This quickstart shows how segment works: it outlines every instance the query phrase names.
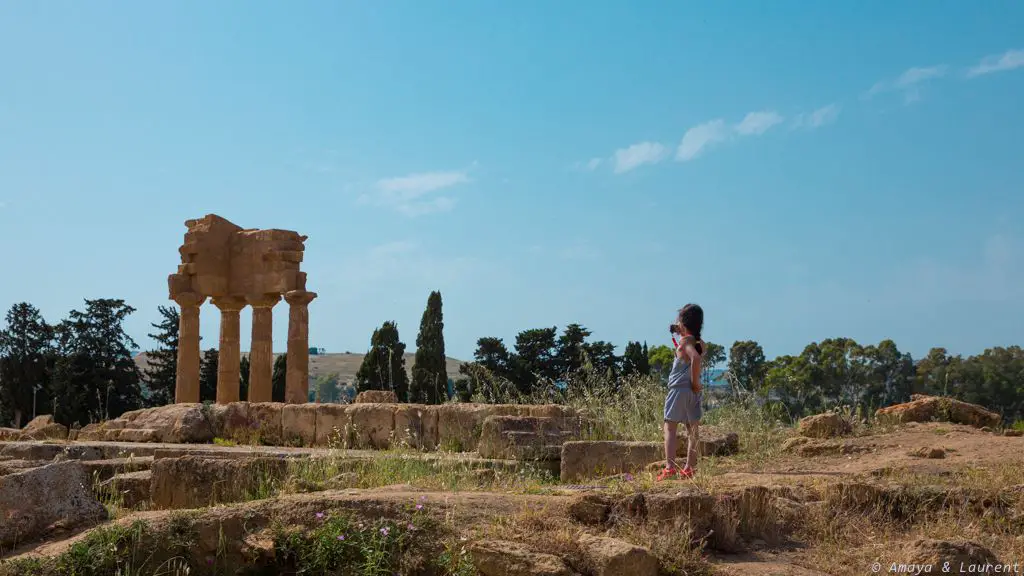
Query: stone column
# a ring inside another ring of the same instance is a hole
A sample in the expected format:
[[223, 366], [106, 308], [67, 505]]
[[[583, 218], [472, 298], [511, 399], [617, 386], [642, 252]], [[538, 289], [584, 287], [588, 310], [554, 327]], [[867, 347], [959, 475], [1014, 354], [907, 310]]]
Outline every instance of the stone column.
[[277, 294], [266, 294], [259, 296], [247, 298], [247, 302], [252, 308], [252, 324], [251, 343], [249, 359], [250, 364], [248, 398], [248, 402], [272, 402], [272, 373], [273, 367], [272, 328], [273, 318], [272, 309], [280, 301], [281, 296]]
[[285, 399], [286, 403], [300, 404], [308, 402], [308, 371], [309, 353], [308, 330], [308, 305], [318, 294], [301, 290], [293, 290], [283, 295], [289, 306], [289, 325], [288, 329], [286, 386]]
[[239, 314], [241, 309], [245, 307], [245, 299], [237, 297], [217, 297], [212, 299], [213, 304], [221, 310], [221, 316], [216, 401], [217, 405], [240, 401], [240, 337]]
[[180, 294], [174, 299], [181, 309], [179, 316], [179, 345], [177, 355], [175, 398], [175, 403], [200, 403], [200, 307], [206, 298], [193, 292], [185, 292]]

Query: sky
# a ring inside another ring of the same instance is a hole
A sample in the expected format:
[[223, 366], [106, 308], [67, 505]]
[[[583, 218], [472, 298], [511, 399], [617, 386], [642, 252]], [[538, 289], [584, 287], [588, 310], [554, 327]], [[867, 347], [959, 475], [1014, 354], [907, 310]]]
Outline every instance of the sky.
[[[670, 343], [666, 327], [682, 304], [697, 302], [705, 309], [705, 341], [757, 340], [770, 358], [829, 337], [850, 337], [866, 345], [889, 338], [918, 358], [937, 345], [964, 355], [1024, 341], [1024, 3], [1012, 1], [662, 2], [456, 0], [145, 2], [0, 2], [0, 309], [27, 300], [55, 323], [90, 298], [121, 298], [137, 309], [125, 326], [144, 350], [167, 297], [167, 276], [176, 271], [186, 220], [214, 212], [244, 227], [291, 229], [308, 236], [303, 267], [318, 298], [310, 306], [310, 344], [331, 352], [366, 351], [373, 328], [393, 319], [411, 351], [430, 290], [443, 293], [447, 355], [470, 360], [478, 337], [497, 336], [510, 345], [523, 329], [581, 324], [622, 350], [627, 340]], [[220, 314], [209, 304], [202, 311], [203, 348], [216, 345]], [[275, 350], [285, 350], [287, 304], [275, 307]], [[242, 311], [243, 350], [248, 348], [249, 312]]]

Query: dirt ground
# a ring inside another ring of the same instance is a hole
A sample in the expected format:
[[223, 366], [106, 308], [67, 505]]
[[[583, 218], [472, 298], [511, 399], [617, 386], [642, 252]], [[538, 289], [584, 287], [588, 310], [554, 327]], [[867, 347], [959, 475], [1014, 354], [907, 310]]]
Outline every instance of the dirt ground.
[[[635, 488], [621, 483], [606, 490], [589, 490], [595, 494], [634, 492], [655, 495], [678, 495], [695, 487], [712, 493], [734, 491], [754, 486], [792, 486], [818, 490], [826, 484], [851, 481], [890, 482], [895, 478], [920, 484], [961, 485], [985, 482], [971, 479], [999, 475], [995, 488], [1024, 491], [1024, 438], [1003, 436], [970, 427], [943, 423], [909, 424], [885, 432], [839, 439], [806, 441], [821, 455], [799, 455], [800, 445], [766, 460], [738, 456], [705, 460], [696, 479], [654, 483], [649, 472], [633, 477]], [[553, 487], [541, 494], [478, 492], [424, 492], [403, 485], [363, 490], [328, 491], [286, 496], [208, 509], [202, 513], [203, 523], [224, 525], [227, 520], [244, 517], [250, 526], [273, 518], [300, 524], [320, 510], [346, 509], [362, 515], [389, 517], [402, 514], [409, 504], [425, 497], [429, 510], [468, 538], [495, 533], [498, 524], [508, 533], [525, 533], [550, 534], [544, 538], [555, 540], [575, 531], [595, 532], [595, 527], [575, 525], [569, 508], [583, 491]], [[757, 541], [738, 553], [708, 552], [712, 573], [730, 575], [751, 574], [757, 576], [871, 573], [865, 563], [863, 571], [854, 566], [822, 565], [823, 553], [796, 541], [771, 546]], [[18, 551], [16, 555], [56, 556], [85, 535], [69, 534]], [[116, 521], [124, 524], [143, 518], [155, 524], [165, 522], [174, 512], [136, 512]], [[875, 534], [864, 536], [874, 551], [884, 546], [899, 548], [899, 542], [873, 541]], [[1003, 556], [1024, 549], [1024, 545], [995, 551], [1003, 562], [1024, 561]], [[942, 448], [942, 457], [929, 458], [922, 455], [935, 448]], [[915, 538], [913, 528], [899, 537]]]

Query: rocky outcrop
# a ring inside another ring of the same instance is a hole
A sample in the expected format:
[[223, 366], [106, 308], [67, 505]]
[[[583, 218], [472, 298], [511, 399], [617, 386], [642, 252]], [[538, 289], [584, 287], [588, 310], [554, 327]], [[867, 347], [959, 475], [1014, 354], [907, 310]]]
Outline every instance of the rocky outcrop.
[[0, 535], [0, 548], [7, 548], [42, 537], [57, 528], [69, 529], [94, 524], [107, 518], [107, 511], [94, 497], [88, 487], [91, 481], [80, 463], [73, 461], [64, 461], [18, 473], [0, 476]]
[[21, 432], [19, 440], [67, 440], [69, 435], [68, 428], [55, 422], [52, 415], [40, 415], [29, 422]]
[[164, 442], [169, 443], [203, 443], [212, 441], [215, 435], [214, 424], [211, 412], [200, 404], [172, 404], [164, 406], [128, 412], [117, 418], [101, 424], [91, 424], [84, 427], [78, 432], [77, 440], [82, 441]]
[[553, 555], [531, 551], [524, 545], [514, 542], [495, 540], [484, 540], [469, 546], [474, 566], [484, 576], [574, 576], [572, 572], [561, 558]]
[[[979, 573], [979, 567], [990, 566], [999, 564], [997, 557], [989, 550], [979, 544], [965, 540], [951, 541], [928, 539], [919, 539], [912, 543], [905, 552], [906, 560], [909, 564], [923, 566], [933, 566], [945, 573], [954, 574], [968, 574]], [[948, 566], [948, 572], [944, 567]]]
[[999, 414], [988, 410], [981, 406], [960, 401], [952, 398], [920, 395], [914, 395], [910, 402], [895, 405], [880, 409], [876, 412], [876, 416], [890, 418], [900, 423], [942, 421], [973, 426], [980, 428], [987, 427], [997, 427], [1001, 420]]
[[97, 492], [107, 500], [116, 503], [123, 508], [135, 509], [149, 505], [152, 474], [150, 470], [143, 470], [135, 472], [119, 473], [97, 485]]
[[798, 422], [798, 430], [800, 434], [806, 437], [822, 439], [846, 435], [852, 431], [852, 427], [848, 421], [839, 414], [835, 413], [825, 413], [805, 417]]
[[21, 430], [12, 428], [6, 428], [0, 427], [0, 442], [7, 441], [14, 441], [19, 439], [21, 435]]

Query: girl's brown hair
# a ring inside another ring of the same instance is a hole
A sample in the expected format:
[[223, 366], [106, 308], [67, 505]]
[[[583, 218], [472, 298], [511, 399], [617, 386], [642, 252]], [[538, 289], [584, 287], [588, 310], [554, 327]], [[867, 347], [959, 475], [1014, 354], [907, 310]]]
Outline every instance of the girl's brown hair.
[[694, 337], [697, 342], [695, 346], [698, 353], [703, 355], [703, 347], [701, 343], [701, 332], [703, 325], [703, 310], [698, 304], [690, 303], [679, 310], [677, 321], [685, 327]]

